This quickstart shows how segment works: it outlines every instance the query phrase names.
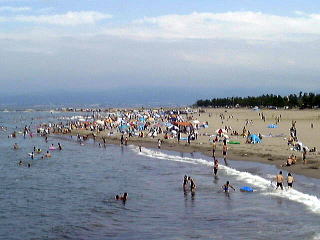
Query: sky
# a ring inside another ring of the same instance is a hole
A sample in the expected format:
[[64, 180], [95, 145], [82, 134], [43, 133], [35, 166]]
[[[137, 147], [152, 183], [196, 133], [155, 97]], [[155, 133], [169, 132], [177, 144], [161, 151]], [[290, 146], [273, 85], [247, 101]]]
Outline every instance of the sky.
[[157, 0], [0, 0], [0, 94], [26, 94], [36, 92], [49, 92], [62, 90], [75, 91], [100, 91], [116, 89], [124, 89], [123, 95], [130, 94], [130, 89], [145, 88], [151, 90], [170, 88], [178, 89], [177, 95], [184, 89], [195, 89], [221, 96], [224, 92], [229, 95], [256, 95], [264, 92], [282, 94], [303, 91], [320, 91], [320, 1], [314, 0]]

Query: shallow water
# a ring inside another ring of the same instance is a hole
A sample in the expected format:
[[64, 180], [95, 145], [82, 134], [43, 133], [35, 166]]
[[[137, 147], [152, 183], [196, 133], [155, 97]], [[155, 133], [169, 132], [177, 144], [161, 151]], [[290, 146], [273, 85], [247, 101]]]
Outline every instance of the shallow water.
[[[51, 137], [46, 144], [41, 137], [25, 138], [19, 136], [15, 139], [5, 137], [18, 125], [18, 129], [32, 121], [35, 127], [39, 122], [56, 121], [57, 116], [66, 114], [43, 112], [41, 113], [0, 113], [0, 124], [9, 127], [8, 132], [0, 132], [1, 139], [0, 146], [0, 182], [1, 186], [0, 203], [0, 239], [194, 239], [288, 239], [320, 239], [320, 195], [319, 180], [295, 175], [297, 181], [293, 190], [277, 191], [270, 185], [270, 180], [278, 171], [274, 166], [256, 163], [236, 161], [228, 161], [228, 167], [221, 164], [217, 179], [212, 176], [212, 160], [200, 154], [189, 154], [155, 150], [142, 148], [141, 154], [136, 146], [121, 147], [111, 144], [101, 148], [90, 140], [81, 146], [69, 137], [61, 138]], [[51, 143], [62, 142], [63, 151], [52, 151], [53, 158], [41, 160], [38, 155], [33, 161], [27, 155], [35, 145], [46, 151]], [[253, 193], [233, 192], [226, 194], [221, 191], [221, 187], [228, 179], [237, 189], [242, 186], [250, 186], [257, 190]], [[182, 190], [182, 179], [185, 174], [192, 176], [198, 186], [194, 195]], [[115, 194], [129, 192], [129, 200], [125, 203], [113, 200]], [[31, 168], [16, 165], [19, 160], [32, 163]], [[16, 151], [11, 149], [15, 141], [22, 147]]]

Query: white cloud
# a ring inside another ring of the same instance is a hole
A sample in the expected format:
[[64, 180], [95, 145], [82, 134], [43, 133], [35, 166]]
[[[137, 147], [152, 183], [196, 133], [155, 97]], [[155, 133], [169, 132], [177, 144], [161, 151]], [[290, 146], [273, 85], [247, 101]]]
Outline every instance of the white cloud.
[[3, 6], [1, 7], [0, 8], [0, 12], [20, 12], [29, 11], [32, 9], [29, 7], [15, 7], [7, 6]]
[[117, 29], [108, 29], [106, 33], [113, 35], [138, 38], [185, 39], [228, 39], [282, 41], [295, 41], [320, 39], [320, 14], [306, 14], [293, 17], [282, 16], [266, 14], [259, 12], [237, 12], [215, 13], [199, 13], [195, 12], [187, 15], [167, 15], [156, 17], [147, 17], [133, 21], [129, 26]]
[[39, 16], [31, 15], [33, 16], [27, 15], [23, 15], [17, 16], [12, 19], [7, 19], [9, 20], [21, 22], [28, 22], [33, 23], [48, 24], [59, 25], [72, 26], [84, 24], [94, 24], [99, 21], [106, 19], [112, 18], [112, 16], [111, 15], [93, 11], [85, 11], [73, 12], [71, 11], [64, 14], [48, 15], [37, 15]]

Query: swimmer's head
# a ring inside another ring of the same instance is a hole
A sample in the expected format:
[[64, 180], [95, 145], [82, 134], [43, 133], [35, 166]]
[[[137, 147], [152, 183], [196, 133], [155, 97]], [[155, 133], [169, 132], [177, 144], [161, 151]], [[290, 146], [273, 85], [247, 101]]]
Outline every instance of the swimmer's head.
[[282, 174], [282, 171], [280, 171], [279, 174]]
[[288, 176], [291, 176], [291, 173], [288, 173]]
[[226, 184], [229, 185], [229, 181], [227, 181]]
[[115, 198], [117, 200], [119, 200], [119, 195], [116, 195]]

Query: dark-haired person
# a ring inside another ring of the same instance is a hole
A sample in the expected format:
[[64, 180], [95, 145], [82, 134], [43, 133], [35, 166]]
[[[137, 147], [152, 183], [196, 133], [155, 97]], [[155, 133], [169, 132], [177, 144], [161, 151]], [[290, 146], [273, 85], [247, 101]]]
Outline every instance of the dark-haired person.
[[280, 171], [278, 175], [277, 174], [275, 178], [276, 182], [276, 189], [278, 189], [280, 187], [283, 191], [283, 183], [284, 179], [282, 173], [282, 171]]
[[288, 173], [287, 182], [288, 188], [292, 188], [293, 186], [294, 179], [292, 175], [290, 174], [292, 173]]
[[232, 188], [235, 192], [235, 188], [231, 185], [229, 181], [227, 181], [226, 184], [223, 185], [222, 188], [224, 192], [228, 193], [229, 192], [229, 188]]

